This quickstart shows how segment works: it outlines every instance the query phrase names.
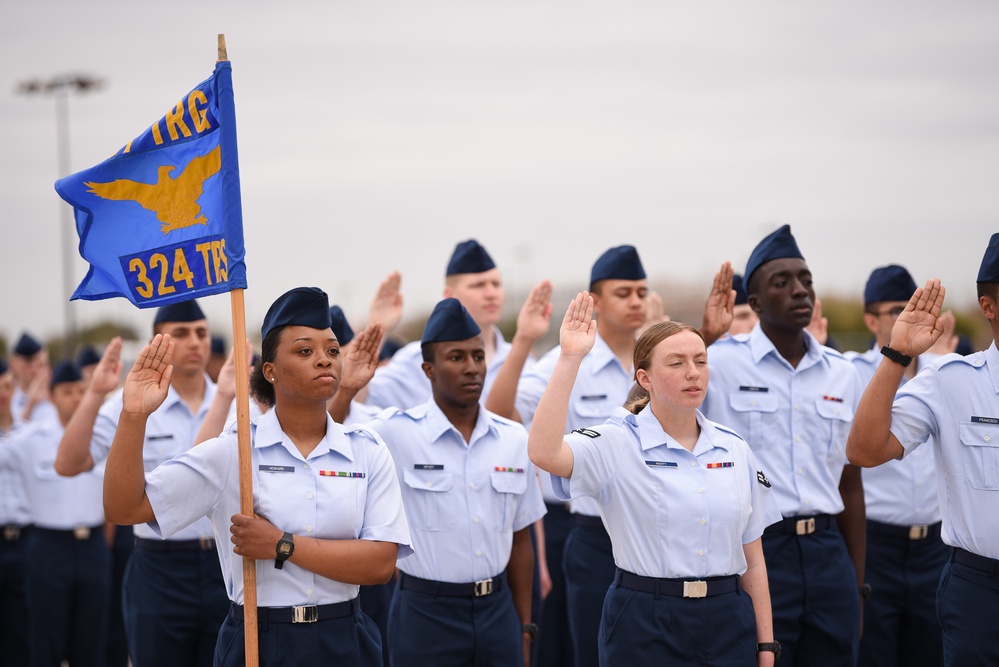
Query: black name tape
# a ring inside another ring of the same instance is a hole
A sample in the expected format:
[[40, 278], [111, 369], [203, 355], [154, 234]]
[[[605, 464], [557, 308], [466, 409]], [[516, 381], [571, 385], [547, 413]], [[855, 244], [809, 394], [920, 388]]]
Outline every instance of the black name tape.
[[444, 464], [414, 464], [414, 470], [444, 470]]
[[293, 466], [264, 465], [263, 464], [258, 466], [258, 470], [263, 472], [282, 473], [295, 473], [295, 467]]
[[972, 416], [970, 422], [975, 423], [994, 424], [999, 425], [999, 418], [992, 417]]
[[769, 387], [744, 386], [740, 386], [738, 391], [749, 392], [754, 392], [765, 393], [769, 391]]

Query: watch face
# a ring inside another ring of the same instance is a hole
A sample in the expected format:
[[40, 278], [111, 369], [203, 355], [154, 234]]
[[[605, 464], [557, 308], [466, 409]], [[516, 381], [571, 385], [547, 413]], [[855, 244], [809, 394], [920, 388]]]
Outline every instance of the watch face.
[[278, 543], [278, 553], [281, 555], [290, 555], [292, 545], [287, 542], [282, 541]]

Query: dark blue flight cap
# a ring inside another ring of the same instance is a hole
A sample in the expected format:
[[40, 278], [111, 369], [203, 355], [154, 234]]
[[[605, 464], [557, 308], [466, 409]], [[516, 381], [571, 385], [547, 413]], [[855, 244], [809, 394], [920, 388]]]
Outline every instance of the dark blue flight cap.
[[380, 351], [379, 352], [379, 362], [384, 361], [392, 358], [398, 350], [403, 347], [403, 343], [394, 338], [388, 338], [383, 343]]
[[754, 272], [764, 264], [773, 260], [785, 258], [793, 258], [804, 259], [791, 233], [789, 225], [784, 225], [763, 239], [753, 250], [748, 261], [744, 277], [744, 285], [748, 286]]
[[976, 282], [985, 283], [992, 283], [999, 282], [999, 232], [992, 235], [984, 255]]
[[635, 247], [630, 245], [624, 245], [609, 249], [598, 258], [592, 267], [590, 281], [591, 285], [599, 281], [608, 279], [627, 280], [641, 280], [647, 277]]
[[343, 311], [340, 306], [336, 305], [329, 308], [332, 324], [332, 330], [341, 346], [349, 344], [354, 337], [354, 333]]
[[211, 338], [211, 342], [210, 351], [211, 355], [226, 355], [225, 340], [220, 336], [214, 334]]
[[14, 354], [25, 357], [31, 357], [33, 356], [42, 350], [42, 345], [33, 337], [28, 333], [26, 332], [22, 334], [13, 350]]
[[873, 303], [887, 301], [908, 301], [917, 288], [915, 281], [904, 267], [897, 265], [889, 265], [882, 267], [876, 268], [871, 274], [866, 284], [864, 294], [864, 305], [867, 306]]
[[206, 319], [206, 317], [195, 299], [187, 301], [179, 302], [167, 305], [161, 306], [157, 311], [153, 324], [157, 325], [164, 322], [191, 322]]
[[316, 287], [300, 287], [290, 290], [282, 295], [271, 305], [264, 318], [261, 330], [262, 339], [267, 337], [268, 333], [277, 328], [294, 325], [322, 329], [331, 328], [332, 322], [327, 293]]
[[421, 344], [441, 342], [466, 340], [480, 334], [481, 330], [461, 303], [456, 298], [446, 298], [436, 305], [427, 321], [421, 340]]
[[93, 345], [85, 345], [78, 351], [76, 363], [77, 363], [78, 367], [83, 367], [98, 364], [101, 358], [101, 355]]
[[732, 288], [736, 291], [735, 305], [743, 305], [748, 304], [748, 297], [742, 276], [738, 274], [733, 274], [733, 284]]
[[469, 273], [480, 273], [491, 270], [496, 266], [492, 259], [483, 246], [473, 239], [458, 243], [449, 261], [446, 272], [446, 276]]
[[0, 376], [1, 376], [7, 373], [9, 369], [9, 367], [7, 363], [4, 359], [0, 358]]
[[59, 363], [53, 370], [50, 385], [50, 389], [56, 385], [62, 383], [77, 382], [82, 381], [82, 376], [78, 367], [72, 361], [64, 360]]

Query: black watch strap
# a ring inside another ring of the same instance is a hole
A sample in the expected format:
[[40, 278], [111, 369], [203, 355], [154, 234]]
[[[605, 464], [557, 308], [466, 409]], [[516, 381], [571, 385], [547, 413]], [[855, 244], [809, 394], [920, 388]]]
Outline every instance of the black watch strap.
[[522, 624], [522, 633], [529, 634], [532, 639], [538, 634], [539, 628], [537, 624], [533, 623], [528, 623], [526, 624]]
[[886, 345], [881, 348], [881, 354], [904, 367], [908, 367], [912, 361], [912, 357], [903, 354]]
[[276, 544], [276, 548], [275, 569], [283, 569], [284, 562], [293, 555], [295, 547], [292, 534], [286, 531], [281, 538]]
[[765, 651], [771, 652], [775, 654], [775, 660], [780, 657], [782, 651], [780, 643], [776, 641], [771, 642], [757, 643], [757, 653]]

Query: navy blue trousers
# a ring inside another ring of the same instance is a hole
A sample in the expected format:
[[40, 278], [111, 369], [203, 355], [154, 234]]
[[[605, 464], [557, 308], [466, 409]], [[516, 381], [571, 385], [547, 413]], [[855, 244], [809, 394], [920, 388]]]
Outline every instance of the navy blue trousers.
[[575, 667], [595, 667], [599, 664], [597, 646], [603, 606], [608, 590], [613, 582], [616, 569], [609, 536], [602, 526], [596, 527], [573, 526], [565, 543], [563, 567], [565, 576], [569, 626], [572, 640]]
[[25, 547], [29, 528], [25, 528], [18, 539], [8, 541], [0, 534], [0, 656], [4, 662], [13, 665], [26, 665], [30, 663], [30, 656], [27, 607], [24, 579]]
[[756, 620], [750, 596], [740, 589], [732, 593], [702, 598], [689, 598], [662, 596], [626, 589], [615, 584], [609, 589], [604, 603], [599, 638], [599, 666], [604, 667], [642, 667], [654, 665], [732, 667], [754, 667], [756, 663]]
[[[321, 665], [331, 665], [347, 667], [379, 667], [383, 665], [381, 642], [377, 627], [371, 619], [359, 610], [353, 614], [340, 618], [300, 624], [284, 623], [269, 623], [262, 618], [258, 618], [258, 653], [260, 667], [315, 667]], [[214, 667], [242, 667], [246, 664], [244, 620], [241, 614], [228, 613], [219, 631], [214, 663]]]
[[123, 606], [130, 656], [135, 667], [207, 666], [212, 665], [219, 629], [225, 619], [230, 605], [224, 584], [216, 551], [191, 551], [168, 553], [152, 552], [137, 546], [129, 561], [123, 584]]
[[134, 548], [134, 536], [132, 526], [115, 526], [114, 539], [111, 551], [111, 582], [112, 592], [108, 631], [107, 663], [109, 667], [128, 667], [128, 650], [122, 608], [122, 584], [126, 567]]
[[950, 560], [945, 566], [938, 591], [937, 609], [943, 633], [944, 663], [947, 667], [994, 667], [999, 664], [999, 573], [989, 574]]
[[873, 593], [864, 605], [864, 631], [860, 643], [859, 664], [863, 667], [938, 667], [942, 664], [942, 639], [940, 625], [936, 615], [936, 593], [943, 569], [952, 551], [938, 536], [917, 540], [880, 534], [868, 524], [865, 580], [871, 584]]
[[541, 619], [539, 625], [540, 631], [534, 642], [538, 647], [538, 667], [568, 667], [573, 664], [572, 647], [568, 624], [568, 611], [564, 573], [562, 567], [565, 543], [572, 526], [572, 516], [564, 504], [552, 504], [546, 504], [547, 512], [544, 518], [546, 560], [552, 583], [552, 589], [543, 604]]
[[397, 585], [391, 605], [389, 620], [389, 652], [391, 667], [523, 667], [523, 638], [520, 627], [521, 623], [514, 607], [509, 587], [504, 585], [501, 590], [484, 597], [462, 597], [436, 596], [403, 589]]
[[831, 528], [801, 537], [783, 534], [764, 534], [762, 542], [767, 567], [773, 615], [774, 637], [782, 646], [781, 667], [851, 667], [856, 664], [859, 639], [860, 607], [855, 570], [841, 535], [835, 525]]
[[37, 528], [31, 533], [26, 546], [25, 588], [29, 603], [29, 623], [33, 662], [36, 667], [59, 667], [64, 659], [75, 667], [104, 667], [106, 663], [107, 624], [111, 594], [110, 554], [103, 535], [103, 526], [99, 526], [84, 540], [76, 540], [71, 533], [56, 534]]
[[375, 624], [381, 637], [383, 661], [388, 664], [388, 654], [387, 633], [388, 615], [395, 584], [391, 581], [384, 584], [360, 586], [359, 593], [360, 603], [366, 614]]

